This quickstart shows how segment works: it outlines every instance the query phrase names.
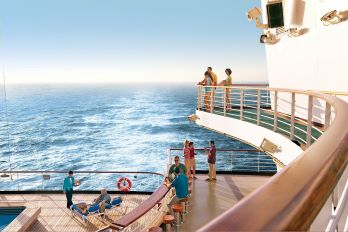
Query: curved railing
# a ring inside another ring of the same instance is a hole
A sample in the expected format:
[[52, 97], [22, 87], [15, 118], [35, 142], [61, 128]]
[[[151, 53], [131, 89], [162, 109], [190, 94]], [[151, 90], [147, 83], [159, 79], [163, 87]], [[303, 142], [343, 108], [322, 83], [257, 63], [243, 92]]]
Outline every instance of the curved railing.
[[[267, 155], [262, 151], [254, 149], [221, 149], [217, 148], [216, 167], [217, 173], [226, 174], [256, 174], [271, 175], [275, 174], [277, 170], [276, 165], [272, 158]], [[207, 158], [206, 149], [202, 148], [195, 148], [196, 173], [208, 173]], [[177, 156], [181, 157], [183, 162], [183, 148], [168, 148], [168, 164], [171, 165], [174, 157]]]
[[[208, 88], [197, 86], [198, 96], [197, 110], [234, 118], [256, 124], [285, 135], [290, 139], [299, 141], [305, 150], [300, 156], [271, 178], [267, 183], [245, 198], [232, 208], [201, 229], [201, 231], [253, 231], [308, 230], [316, 225], [317, 216], [323, 214], [328, 204], [329, 208], [324, 217], [327, 223], [319, 229], [331, 231], [337, 229], [342, 231], [342, 220], [346, 220], [347, 216], [342, 216], [347, 202], [347, 178], [348, 173], [346, 169], [348, 161], [348, 129], [347, 124], [348, 104], [337, 97], [310, 91], [269, 88], [239, 88], [216, 86]], [[343, 226], [347, 226], [347, 223], [343, 222]], [[342, 190], [342, 185], [346, 187]]]

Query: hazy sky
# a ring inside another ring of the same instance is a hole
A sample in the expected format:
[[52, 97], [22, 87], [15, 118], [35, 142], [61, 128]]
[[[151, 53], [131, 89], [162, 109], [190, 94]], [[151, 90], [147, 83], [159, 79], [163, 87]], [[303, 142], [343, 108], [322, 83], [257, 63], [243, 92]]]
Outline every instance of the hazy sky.
[[172, 1], [160, 0], [6, 0], [1, 0], [0, 40], [1, 62], [8, 82], [138, 82], [142, 81], [177, 82], [187, 81], [194, 82], [202, 78], [207, 66], [212, 66], [218, 75], [220, 80], [225, 77], [224, 70], [227, 66], [232, 69], [235, 82], [267, 81], [265, 54], [264, 46], [258, 42], [261, 31], [255, 27], [255, 22], [249, 23], [246, 17], [246, 11], [254, 6], [260, 6], [260, 0], [178, 0]]

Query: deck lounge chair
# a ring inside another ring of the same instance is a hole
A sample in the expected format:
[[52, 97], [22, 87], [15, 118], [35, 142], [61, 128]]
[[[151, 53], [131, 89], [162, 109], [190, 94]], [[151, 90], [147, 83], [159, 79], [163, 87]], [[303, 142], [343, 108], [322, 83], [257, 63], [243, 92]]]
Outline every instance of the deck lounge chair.
[[122, 204], [122, 198], [118, 196], [119, 197], [115, 197], [111, 202], [111, 204], [106, 204], [105, 211], [106, 214], [109, 215], [116, 211], [120, 212], [120, 215], [125, 215], [128, 207], [126, 205], [125, 207], [121, 206]]
[[70, 208], [73, 217], [76, 216], [82, 220], [86, 224], [90, 222], [91, 218], [96, 217], [103, 215], [105, 214], [103, 213], [100, 212], [100, 208], [98, 204], [93, 204], [89, 205], [89, 207], [86, 213], [87, 214], [83, 214], [81, 210], [78, 208], [77, 204], [73, 204]]

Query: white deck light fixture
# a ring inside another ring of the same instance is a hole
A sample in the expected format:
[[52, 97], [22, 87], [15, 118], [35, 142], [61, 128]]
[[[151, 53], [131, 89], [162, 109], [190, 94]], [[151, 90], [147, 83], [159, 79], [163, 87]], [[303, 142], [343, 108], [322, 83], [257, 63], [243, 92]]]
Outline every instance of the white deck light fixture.
[[323, 16], [322, 16], [320, 20], [323, 22], [324, 26], [327, 26], [340, 23], [341, 22], [346, 20], [346, 18], [344, 16], [337, 12], [337, 10], [333, 10], [327, 13]]
[[270, 45], [277, 44], [275, 43], [279, 42], [279, 38], [274, 34], [273, 34], [269, 31], [267, 31], [267, 32], [261, 35], [260, 38], [260, 43], [262, 43]]

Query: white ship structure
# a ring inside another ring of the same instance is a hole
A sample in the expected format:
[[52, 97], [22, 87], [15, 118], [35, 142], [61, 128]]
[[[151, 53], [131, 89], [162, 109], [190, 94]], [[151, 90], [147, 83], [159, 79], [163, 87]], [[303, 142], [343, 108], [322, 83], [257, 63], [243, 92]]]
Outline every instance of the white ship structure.
[[[165, 174], [146, 172], [94, 171], [77, 171], [75, 175], [84, 176], [86, 180], [95, 176], [102, 183], [106, 175], [112, 175], [115, 179], [126, 176], [134, 182], [141, 180], [154, 183], [155, 188], [151, 191], [139, 192], [135, 182], [129, 192], [111, 192], [123, 196], [123, 203], [117, 210], [80, 218], [65, 208], [65, 197], [59, 190], [46, 188], [54, 180], [63, 178], [65, 171], [3, 171], [1, 179], [15, 189], [0, 192], [0, 207], [21, 207], [25, 208], [14, 221], [5, 227], [4, 231], [168, 231], [321, 231], [348, 231], [348, 126], [347, 122], [348, 114], [348, 0], [262, 0], [259, 5], [247, 12], [247, 17], [256, 23], [256, 27], [250, 25], [250, 30], [260, 30], [260, 38], [255, 38], [255, 42], [265, 44], [269, 86], [207, 86], [197, 85], [197, 100], [196, 113], [188, 118], [202, 127], [226, 135], [226, 139], [233, 137], [252, 146], [257, 150], [247, 152], [220, 150], [220, 161], [231, 166], [231, 173], [219, 173], [215, 183], [204, 182], [205, 175], [198, 175], [198, 180], [190, 181], [190, 196], [182, 204], [183, 209], [178, 209], [173, 218], [168, 217], [168, 203], [175, 193], [163, 184]], [[236, 166], [235, 160], [242, 155], [245, 161], [253, 159], [248, 165], [255, 168], [259, 173], [268, 163], [260, 160], [259, 153], [265, 153], [276, 168], [273, 176], [245, 175]], [[30, 191], [19, 185], [21, 177], [38, 179], [38, 188], [34, 191]], [[82, 191], [74, 195], [75, 200], [91, 200], [96, 191]], [[172, 164], [173, 158], [182, 149], [170, 148], [168, 152], [168, 166]], [[204, 155], [204, 150], [196, 149]], [[81, 181], [81, 189], [85, 182]]]

